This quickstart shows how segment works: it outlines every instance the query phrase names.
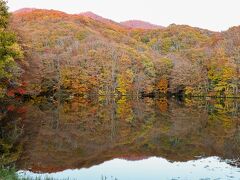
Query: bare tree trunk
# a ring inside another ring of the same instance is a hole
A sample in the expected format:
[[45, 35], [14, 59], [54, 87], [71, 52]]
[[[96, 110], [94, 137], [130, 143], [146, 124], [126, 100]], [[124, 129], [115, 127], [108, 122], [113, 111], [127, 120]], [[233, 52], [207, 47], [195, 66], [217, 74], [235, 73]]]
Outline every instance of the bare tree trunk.
[[60, 64], [59, 57], [57, 57], [54, 61], [55, 69], [56, 73], [57, 87], [57, 91], [60, 91], [61, 85], [61, 75]]
[[117, 109], [116, 105], [117, 107], [114, 97], [112, 97], [111, 102], [111, 141], [114, 141], [116, 136], [116, 107]]
[[112, 60], [112, 65], [111, 80], [111, 84], [112, 82], [111, 89], [111, 94], [114, 95], [116, 91], [117, 85], [117, 74], [118, 62], [118, 58], [117, 54], [115, 50], [112, 50], [111, 54]]

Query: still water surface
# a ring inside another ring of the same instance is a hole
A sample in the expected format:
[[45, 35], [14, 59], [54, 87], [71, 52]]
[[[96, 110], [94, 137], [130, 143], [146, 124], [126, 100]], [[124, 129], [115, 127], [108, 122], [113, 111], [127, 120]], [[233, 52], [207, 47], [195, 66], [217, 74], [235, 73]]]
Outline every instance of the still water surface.
[[43, 179], [47, 177], [58, 179], [101, 180], [148, 180], [171, 179], [240, 179], [240, 101], [232, 99], [211, 99], [207, 100], [195, 99], [186, 99], [182, 101], [174, 99], [154, 99], [132, 100], [122, 98], [117, 100], [101, 99], [88, 99], [79, 97], [69, 101], [59, 102], [53, 102], [42, 100], [24, 103], [6, 104], [1, 104], [1, 141], [10, 144], [6, 148], [1, 150], [2, 155], [1, 162], [9, 162], [14, 160], [19, 174], [23, 177], [39, 178]]
[[143, 160], [135, 161], [128, 161], [120, 159], [114, 159], [93, 167], [86, 169], [86, 168], [71, 170], [66, 170], [61, 172], [53, 173], [43, 173], [41, 174], [28, 171], [20, 171], [18, 172], [21, 177], [29, 177], [35, 179], [37, 178], [42, 179], [50, 178], [59, 179], [67, 179], [69, 178], [79, 180], [95, 179], [98, 180], [127, 180], [131, 179], [142, 180], [149, 180], [172, 179], [194, 180], [203, 179], [205, 180], [210, 179], [224, 179], [240, 179], [240, 169], [236, 167], [233, 167], [216, 157], [211, 157], [197, 160], [193, 161], [183, 162], [174, 162], [172, 163], [162, 158], [151, 157], [151, 158]]

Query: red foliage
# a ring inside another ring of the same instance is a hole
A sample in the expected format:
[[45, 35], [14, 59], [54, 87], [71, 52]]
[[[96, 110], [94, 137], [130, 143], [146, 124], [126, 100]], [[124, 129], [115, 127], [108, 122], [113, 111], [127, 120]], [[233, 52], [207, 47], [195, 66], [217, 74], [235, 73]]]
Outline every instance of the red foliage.
[[23, 87], [26, 87], [27, 86], [27, 82], [23, 81], [22, 84]]
[[21, 95], [22, 95], [26, 94], [26, 90], [25, 90], [22, 88], [17, 88], [16, 91], [18, 93]]
[[27, 108], [25, 107], [21, 107], [17, 109], [17, 113], [22, 114], [22, 113], [26, 113], [27, 112]]
[[11, 89], [7, 91], [7, 96], [12, 97], [16, 96], [15, 95], [15, 90], [13, 89]]
[[10, 97], [14, 97], [16, 93], [17, 94], [23, 95], [26, 94], [26, 90], [22, 87], [18, 87], [14, 89], [11, 89], [7, 90], [7, 96]]
[[11, 112], [15, 110], [15, 106], [14, 105], [10, 105], [6, 108], [8, 109], [6, 110]]

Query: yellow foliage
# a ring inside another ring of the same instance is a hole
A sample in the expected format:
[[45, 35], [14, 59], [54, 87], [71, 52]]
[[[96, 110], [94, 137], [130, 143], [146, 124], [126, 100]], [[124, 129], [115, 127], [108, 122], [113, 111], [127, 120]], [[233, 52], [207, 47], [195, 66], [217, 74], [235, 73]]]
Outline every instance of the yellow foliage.
[[128, 102], [126, 96], [122, 96], [121, 99], [120, 98], [117, 102], [117, 116], [122, 120], [124, 120], [128, 122], [132, 122], [133, 120], [134, 115], [133, 112], [131, 104]]
[[121, 94], [122, 95], [124, 96], [128, 94], [126, 93], [132, 89], [133, 77], [134, 76], [132, 70], [129, 69], [128, 68], [124, 74], [119, 74], [117, 78], [118, 85], [117, 89]]

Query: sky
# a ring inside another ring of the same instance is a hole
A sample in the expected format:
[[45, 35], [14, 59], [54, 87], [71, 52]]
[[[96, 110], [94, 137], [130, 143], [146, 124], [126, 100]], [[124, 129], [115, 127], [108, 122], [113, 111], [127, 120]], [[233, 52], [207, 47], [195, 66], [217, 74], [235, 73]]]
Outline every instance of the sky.
[[10, 11], [14, 11], [19, 9], [28, 7], [30, 8], [53, 9], [63, 11], [72, 14], [77, 14], [82, 12], [91, 11], [94, 13], [117, 22], [129, 20], [143, 20], [158, 25], [167, 26], [172, 23], [179, 24], [186, 24], [191, 26], [198, 27], [215, 31], [223, 31], [233, 26], [240, 25], [240, 0], [117, 0], [47, 0], [8, 0], [8, 6], [10, 7]]

